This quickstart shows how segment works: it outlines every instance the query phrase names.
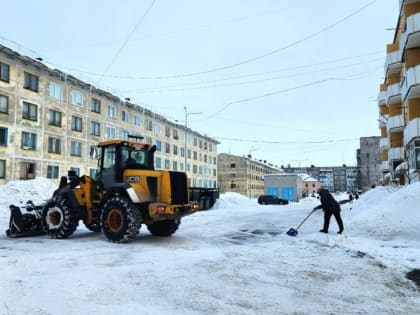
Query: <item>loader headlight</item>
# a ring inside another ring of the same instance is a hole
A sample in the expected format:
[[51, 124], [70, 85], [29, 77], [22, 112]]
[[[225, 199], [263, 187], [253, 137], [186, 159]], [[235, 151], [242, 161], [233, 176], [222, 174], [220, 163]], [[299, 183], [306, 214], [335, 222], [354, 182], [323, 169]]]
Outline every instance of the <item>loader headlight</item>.
[[193, 203], [192, 208], [194, 210], [199, 210], [200, 208], [200, 204], [198, 203]]

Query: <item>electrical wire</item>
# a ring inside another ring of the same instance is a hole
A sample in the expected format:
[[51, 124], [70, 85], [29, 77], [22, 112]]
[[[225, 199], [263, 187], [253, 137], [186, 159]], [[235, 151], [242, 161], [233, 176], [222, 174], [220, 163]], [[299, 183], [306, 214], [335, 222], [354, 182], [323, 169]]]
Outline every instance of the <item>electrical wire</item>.
[[[135, 26], [123, 43], [118, 50], [106, 68], [103, 74], [103, 75], [107, 73], [110, 68], [115, 62], [119, 56], [122, 51], [130, 40], [131, 38], [137, 30], [138, 28], [142, 23], [154, 5], [156, 1], [157, 0], [152, 0], [152, 2], [146, 10], [145, 12], [136, 24]], [[102, 75], [101, 78], [103, 77]]]
[[212, 138], [223, 140], [238, 142], [256, 143], [273, 144], [325, 144], [343, 142], [348, 142], [358, 140], [360, 140], [360, 138], [352, 138], [338, 139], [322, 140], [300, 141], [282, 141], [274, 140], [270, 141], [266, 140], [244, 139], [236, 138], [228, 138], [224, 137], [212, 136]]
[[174, 78], [189, 77], [222, 71], [240, 66], [257, 61], [276, 54], [287, 49], [295, 46], [301, 43], [313, 38], [326, 31], [331, 29], [340, 24], [374, 4], [377, 0], [374, 0], [354, 11], [350, 14], [327, 26], [322, 29], [289, 44], [264, 54], [247, 59], [240, 62], [211, 69], [203, 71], [194, 72], [181, 74], [160, 76], [150, 77], [140, 77], [143, 79], [165, 79]]
[[[194, 86], [196, 85], [208, 83], [226, 81], [226, 79], [205, 81], [197, 82], [193, 82], [185, 84], [155, 87], [127, 90], [122, 92], [129, 93], [153, 93], [172, 92], [185, 91], [207, 89], [213, 88], [228, 87], [259, 83], [270, 81], [280, 80], [286, 78], [291, 78], [305, 75], [318, 73], [333, 70], [337, 70], [337, 67], [320, 69], [317, 70], [286, 75], [261, 79], [246, 81], [212, 85]], [[356, 63], [345, 65], [340, 66], [340, 69], [351, 67], [368, 63], [370, 64], [377, 61], [383, 61], [383, 58], [377, 58], [364, 62]], [[186, 87], [184, 88], [177, 88], [175, 87]]]

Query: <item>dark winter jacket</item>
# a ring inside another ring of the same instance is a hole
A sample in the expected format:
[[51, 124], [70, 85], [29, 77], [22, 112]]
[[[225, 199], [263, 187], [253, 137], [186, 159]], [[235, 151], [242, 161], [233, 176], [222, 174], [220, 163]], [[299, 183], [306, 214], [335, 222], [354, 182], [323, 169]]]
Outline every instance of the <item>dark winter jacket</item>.
[[321, 204], [313, 209], [324, 209], [322, 210], [328, 213], [336, 213], [340, 211], [341, 209], [339, 204], [328, 191], [329, 190], [324, 189], [320, 189], [318, 193], [319, 193]]

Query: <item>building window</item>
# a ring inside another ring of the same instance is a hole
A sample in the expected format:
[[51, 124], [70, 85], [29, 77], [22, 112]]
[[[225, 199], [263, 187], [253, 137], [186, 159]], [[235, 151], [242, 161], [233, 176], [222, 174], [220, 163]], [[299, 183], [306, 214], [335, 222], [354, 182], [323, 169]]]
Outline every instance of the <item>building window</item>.
[[173, 161], [173, 171], [177, 171], [178, 169], [178, 165], [177, 161]]
[[37, 105], [26, 102], [23, 102], [23, 107], [22, 116], [25, 120], [26, 119], [34, 121], [37, 121]]
[[96, 178], [97, 170], [93, 168], [90, 168], [89, 171], [89, 176], [93, 179], [95, 180]]
[[152, 131], [152, 121], [149, 119], [147, 119], [146, 122], [146, 130]]
[[101, 101], [95, 98], [92, 98], [91, 103], [91, 112], [100, 113], [101, 111]]
[[197, 165], [193, 165], [193, 173], [196, 174], [197, 172]]
[[158, 140], [156, 142], [156, 149], [157, 151], [161, 151], [161, 142], [162, 141]]
[[74, 90], [73, 90], [71, 94], [71, 103], [74, 105], [78, 106], [82, 106], [83, 104], [83, 96], [81, 92]]
[[177, 145], [173, 145], [173, 153], [174, 155], [178, 155], [178, 149]]
[[22, 86], [26, 89], [28, 89], [35, 92], [38, 92], [38, 77], [34, 75], [27, 72], [24, 72], [24, 86]]
[[236, 188], [236, 184], [235, 183], [231, 183], [231, 187], [229, 188], [234, 189]]
[[185, 148], [181, 147], [183, 148], [180, 148], [180, 155], [181, 157], [185, 157]]
[[114, 127], [107, 127], [107, 133], [106, 135], [107, 139], [115, 139], [116, 137], [116, 128]]
[[165, 153], [170, 153], [170, 144], [169, 143], [165, 143]]
[[54, 166], [48, 165], [47, 168], [47, 178], [52, 179], [58, 179], [59, 177], [59, 166]]
[[160, 157], [156, 157], [156, 161], [155, 165], [156, 163], [156, 168], [161, 168], [161, 158]]
[[56, 99], [62, 100], [63, 98], [63, 88], [58, 84], [54, 82], [50, 82], [49, 93], [50, 97], [52, 97]]
[[33, 133], [27, 132], [22, 131], [21, 148], [25, 150], [36, 150], [37, 134]]
[[198, 156], [196, 151], [193, 151], [193, 160], [197, 160], [197, 158]]
[[166, 126], [165, 129], [165, 135], [166, 137], [170, 137], [170, 127]]
[[177, 140], [179, 139], [178, 131], [174, 129], [173, 132], [173, 138]]
[[155, 134], [160, 134], [161, 130], [161, 128], [160, 124], [156, 123], [158, 124], [155, 124]]
[[0, 127], [0, 146], [7, 146], [8, 140], [8, 129], [4, 127]]
[[122, 111], [122, 121], [125, 122], [129, 122], [129, 113], [127, 111], [123, 110]]
[[72, 167], [70, 167], [70, 171], [71, 170], [75, 172], [77, 176], [80, 176], [80, 168]]
[[62, 113], [58, 111], [53, 110], [49, 110], [49, 125], [59, 127], [61, 127], [62, 121], [61, 123], [62, 117]]
[[140, 126], [141, 124], [141, 117], [137, 115], [135, 115], [134, 119], [134, 123], [136, 126]]
[[80, 142], [72, 141], [71, 144], [71, 156], [75, 156], [80, 157], [81, 155], [81, 146], [82, 146]]
[[115, 106], [111, 105], [108, 105], [108, 117], [115, 118], [116, 118], [116, 110]]
[[236, 166], [235, 162], [234, 164], [233, 162], [230, 166], [231, 168], [235, 168]]
[[49, 137], [48, 140], [48, 153], [60, 154], [61, 152], [61, 143], [59, 138], [53, 137]]
[[166, 159], [165, 160], [165, 169], [170, 169], [170, 160]]
[[8, 64], [5, 64], [0, 62], [0, 80], [5, 82], [9, 82], [10, 70], [10, 68]]
[[82, 118], [80, 117], [72, 116], [71, 125], [71, 129], [74, 131], [81, 132], [82, 130]]
[[6, 161], [4, 160], [0, 160], [0, 178], [4, 179], [5, 177]]
[[0, 95], [0, 112], [3, 113], [8, 114], [8, 106], [9, 100], [8, 102], [8, 97], [4, 95]]
[[[125, 140], [129, 140], [128, 139], [129, 132], [126, 130], [122, 130], [121, 133], [121, 139]], [[150, 141], [149, 143], [151, 143]]]
[[100, 136], [100, 123], [92, 121], [90, 123], [90, 134], [96, 136]]

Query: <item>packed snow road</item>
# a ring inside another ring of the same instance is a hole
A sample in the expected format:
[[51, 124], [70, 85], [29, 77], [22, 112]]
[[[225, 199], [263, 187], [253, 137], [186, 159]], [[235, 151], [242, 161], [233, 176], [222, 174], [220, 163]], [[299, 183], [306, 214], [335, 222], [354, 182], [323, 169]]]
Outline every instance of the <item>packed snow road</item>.
[[[391, 242], [358, 238], [351, 228], [351, 217], [356, 208], [343, 207], [343, 218], [347, 228], [344, 235], [336, 235], [336, 221], [332, 220], [330, 234], [317, 233], [322, 224], [322, 212], [317, 212], [302, 226], [297, 237], [290, 237], [285, 234], [290, 227], [296, 227], [318, 201], [311, 199], [285, 206], [260, 206], [253, 200], [233, 195], [222, 196], [214, 210], [200, 212], [184, 219], [177, 233], [171, 238], [151, 237], [144, 227], [135, 241], [128, 244], [109, 243], [103, 235], [90, 232], [81, 226], [70, 240], [53, 240], [45, 236], [7, 240], [4, 234], [0, 237], [0, 281], [0, 314], [210, 314], [418, 314], [420, 309], [419, 290], [412, 281], [406, 279], [405, 272], [420, 264], [420, 251], [404, 240]], [[4, 231], [8, 225], [6, 210], [1, 207], [0, 226]]]

